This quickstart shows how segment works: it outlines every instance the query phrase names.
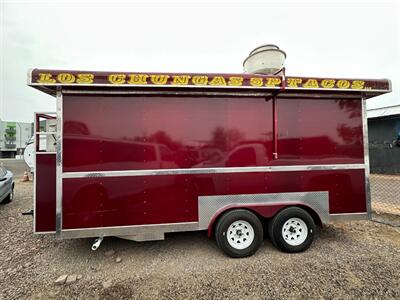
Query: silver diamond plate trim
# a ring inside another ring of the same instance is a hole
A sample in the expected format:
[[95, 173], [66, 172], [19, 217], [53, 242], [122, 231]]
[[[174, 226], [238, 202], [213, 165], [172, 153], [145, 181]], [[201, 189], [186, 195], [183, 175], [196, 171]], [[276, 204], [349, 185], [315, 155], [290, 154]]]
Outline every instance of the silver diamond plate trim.
[[319, 216], [324, 224], [329, 221], [329, 196], [328, 191], [318, 191], [316, 192], [304, 192], [282, 193], [256, 194], [223, 195], [213, 196], [200, 196], [198, 201], [199, 221], [199, 230], [203, 230], [208, 228], [210, 222], [215, 215], [225, 207], [232, 206], [245, 207], [251, 205], [269, 205], [278, 204], [293, 205], [301, 203], [311, 207]]
[[105, 177], [104, 173], [99, 173], [101, 172], [96, 173], [95, 172], [91, 173], [88, 173], [86, 177], [89, 178], [96, 178]]

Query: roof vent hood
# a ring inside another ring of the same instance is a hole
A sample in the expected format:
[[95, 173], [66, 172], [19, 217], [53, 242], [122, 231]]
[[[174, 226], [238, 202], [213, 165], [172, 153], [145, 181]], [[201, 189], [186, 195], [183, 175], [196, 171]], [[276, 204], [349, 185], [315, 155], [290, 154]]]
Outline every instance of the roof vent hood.
[[243, 65], [245, 73], [257, 74], [272, 75], [278, 75], [282, 71], [286, 57], [286, 53], [284, 51], [280, 50], [278, 46], [271, 44], [267, 44], [258, 47], [251, 51], [248, 57], [244, 60]]

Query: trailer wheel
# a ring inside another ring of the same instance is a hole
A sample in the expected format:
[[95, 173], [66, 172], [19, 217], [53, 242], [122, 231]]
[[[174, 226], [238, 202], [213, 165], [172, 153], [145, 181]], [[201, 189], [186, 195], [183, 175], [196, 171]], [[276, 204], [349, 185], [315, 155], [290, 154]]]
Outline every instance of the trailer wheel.
[[229, 256], [234, 258], [238, 258], [250, 256], [256, 252], [262, 243], [263, 237], [263, 225], [255, 214], [247, 210], [241, 209], [226, 212], [219, 220], [216, 227], [215, 232], [216, 241], [219, 248]]
[[313, 219], [305, 210], [297, 207], [289, 207], [278, 213], [268, 224], [268, 230], [269, 236], [273, 244], [282, 251], [290, 253], [301, 252], [309, 248], [312, 243], [314, 238], [315, 226]]

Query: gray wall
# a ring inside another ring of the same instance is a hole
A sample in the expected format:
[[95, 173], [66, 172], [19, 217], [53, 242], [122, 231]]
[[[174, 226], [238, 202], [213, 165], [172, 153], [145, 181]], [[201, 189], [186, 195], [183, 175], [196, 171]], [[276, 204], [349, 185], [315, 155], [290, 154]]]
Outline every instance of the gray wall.
[[370, 119], [368, 121], [369, 151], [370, 155], [370, 163], [371, 173], [388, 174], [393, 174], [400, 173], [400, 147], [396, 145], [396, 141], [400, 132], [400, 115], [387, 117]]

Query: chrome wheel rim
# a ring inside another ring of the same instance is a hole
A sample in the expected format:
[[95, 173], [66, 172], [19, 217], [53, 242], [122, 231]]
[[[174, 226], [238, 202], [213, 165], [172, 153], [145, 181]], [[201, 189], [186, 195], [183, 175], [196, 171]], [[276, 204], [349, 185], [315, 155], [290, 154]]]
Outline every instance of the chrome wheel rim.
[[241, 250], [245, 249], [251, 245], [254, 239], [254, 230], [252, 226], [249, 222], [243, 220], [239, 220], [234, 222], [229, 226], [229, 227], [227, 231], [227, 235], [226, 235], [229, 245], [235, 249], [240, 250]]
[[308, 228], [306, 224], [302, 219], [298, 218], [289, 218], [284, 224], [282, 228], [282, 236], [285, 242], [292, 246], [298, 246], [302, 244], [306, 239], [308, 235]]

